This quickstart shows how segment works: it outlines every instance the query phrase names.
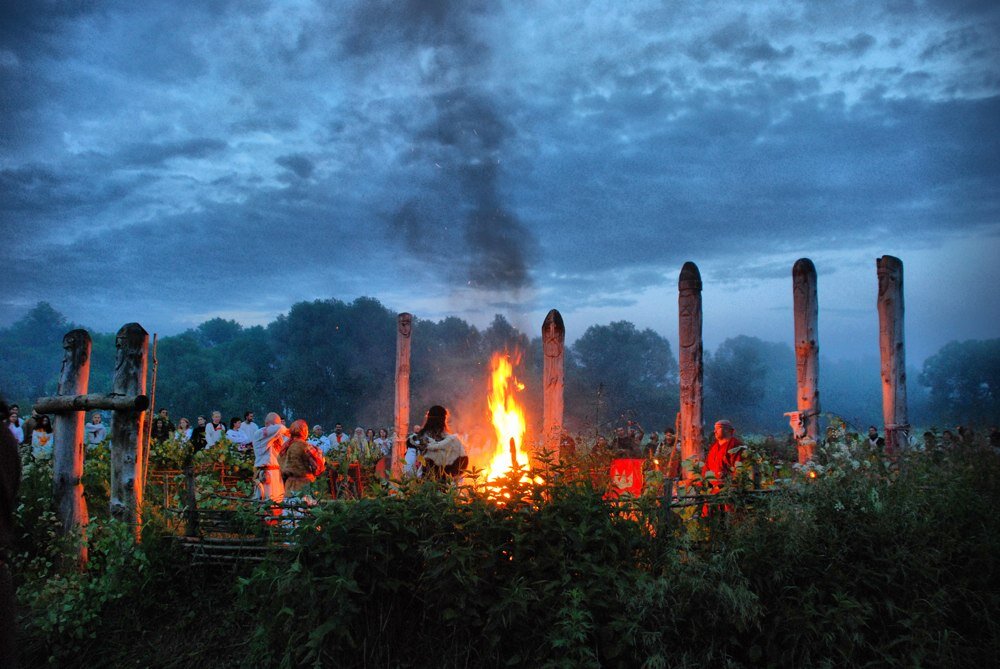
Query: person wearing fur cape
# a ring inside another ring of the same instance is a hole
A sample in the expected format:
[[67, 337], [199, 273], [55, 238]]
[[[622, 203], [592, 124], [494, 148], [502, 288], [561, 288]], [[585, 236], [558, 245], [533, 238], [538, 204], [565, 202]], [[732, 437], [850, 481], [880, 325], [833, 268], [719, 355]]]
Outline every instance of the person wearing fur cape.
[[462, 473], [468, 466], [468, 459], [464, 445], [456, 435], [450, 433], [447, 422], [449, 412], [443, 407], [435, 404], [427, 412], [424, 424], [420, 430], [410, 436], [408, 440], [408, 448], [414, 448], [421, 452], [425, 462], [424, 477], [442, 481], [447, 478], [459, 479]]

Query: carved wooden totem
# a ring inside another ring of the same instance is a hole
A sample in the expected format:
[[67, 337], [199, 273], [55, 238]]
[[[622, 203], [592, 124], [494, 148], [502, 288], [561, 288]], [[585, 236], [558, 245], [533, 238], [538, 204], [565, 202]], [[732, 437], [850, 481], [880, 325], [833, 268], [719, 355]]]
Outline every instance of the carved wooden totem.
[[[75, 535], [76, 543], [75, 550], [79, 564], [83, 565], [87, 560], [86, 529], [89, 519], [82, 481], [84, 461], [84, 424], [86, 416], [82, 411], [56, 413], [54, 428], [53, 463], [53, 493], [64, 534]], [[63, 341], [64, 353], [57, 392], [58, 396], [86, 395], [88, 390], [92, 341], [89, 333], [81, 328], [65, 334]]]
[[694, 458], [703, 460], [703, 355], [702, 332], [702, 283], [699, 270], [693, 262], [686, 262], [681, 270], [679, 280], [679, 356], [680, 378], [680, 437], [682, 459]]
[[406, 445], [406, 440], [409, 433], [410, 419], [410, 366], [411, 352], [412, 314], [404, 312], [399, 314], [397, 318], [397, 347], [395, 381], [395, 431], [396, 435], [391, 462], [392, 478], [398, 479], [402, 476]]
[[[144, 447], [143, 443], [145, 412], [126, 409], [114, 411], [111, 433], [111, 460], [112, 474], [110, 508], [112, 516], [133, 526], [138, 541], [141, 527], [142, 483], [142, 461], [140, 455]], [[145, 395], [147, 370], [147, 354], [149, 335], [137, 322], [124, 325], [118, 332], [116, 339], [117, 353], [113, 383], [112, 395], [121, 396]]]
[[552, 309], [547, 315], [542, 326], [543, 351], [544, 355], [543, 370], [543, 430], [545, 449], [558, 456], [562, 433], [564, 410], [564, 363], [565, 329], [564, 322], [558, 310]]
[[879, 332], [886, 453], [894, 457], [900, 447], [907, 443], [910, 427], [908, 423], [904, 331], [903, 261], [895, 257], [886, 255], [877, 260]]
[[798, 460], [802, 465], [812, 459], [819, 437], [819, 421], [820, 405], [818, 379], [818, 316], [817, 277], [815, 267], [809, 258], [801, 258], [794, 264], [792, 272], [793, 282], [794, 328], [797, 378], [797, 406], [800, 432], [796, 434], [798, 445]]

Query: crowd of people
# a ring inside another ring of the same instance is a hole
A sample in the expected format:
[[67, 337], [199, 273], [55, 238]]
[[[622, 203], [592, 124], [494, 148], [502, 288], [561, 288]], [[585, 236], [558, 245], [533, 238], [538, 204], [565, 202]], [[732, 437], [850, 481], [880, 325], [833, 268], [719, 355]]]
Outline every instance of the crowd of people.
[[[224, 422], [220, 411], [213, 411], [209, 420], [199, 415], [194, 426], [183, 416], [174, 426], [167, 409], [159, 409], [150, 426], [151, 442], [171, 440], [190, 445], [190, 452], [213, 447], [224, 439], [233, 449], [253, 459], [255, 498], [278, 502], [297, 495], [324, 472], [328, 462], [357, 461], [376, 464], [377, 472], [391, 471], [396, 433], [384, 427], [378, 429], [358, 427], [349, 435], [340, 423], [336, 423], [328, 435], [321, 424], [310, 425], [300, 418], [287, 426], [278, 412], [268, 412], [261, 427], [255, 421], [255, 414], [252, 410]], [[424, 424], [407, 437], [403, 474], [438, 479], [459, 477], [469, 465], [464, 445], [458, 437], [450, 432], [447, 422], [447, 410], [440, 406], [429, 408]], [[100, 426], [100, 413], [95, 413], [88, 428], [95, 425], [94, 443], [101, 443], [95, 426]]]
[[[253, 463], [260, 497], [273, 498], [276, 490], [297, 490], [324, 471], [325, 463], [357, 461], [377, 465], [380, 472], [391, 471], [396, 433], [388, 428], [356, 428], [349, 434], [339, 422], [328, 434], [320, 424], [309, 425], [300, 419], [286, 427], [280, 415], [273, 412], [266, 415], [263, 427], [256, 423], [253, 410], [224, 422], [220, 411], [197, 417], [193, 426], [185, 416], [173, 423], [166, 408], [160, 408], [151, 421], [150, 437], [153, 442], [173, 441], [189, 445], [191, 454], [214, 446], [222, 440]], [[439, 405], [429, 408], [424, 422], [405, 438], [403, 474], [439, 479], [460, 477], [470, 464], [464, 443], [448, 429], [448, 411]], [[599, 434], [590, 452], [612, 458], [646, 458], [654, 460], [668, 478], [680, 478], [681, 456], [675, 428], [671, 427], [647, 435], [638, 423], [630, 421], [615, 428], [611, 440]], [[29, 418], [21, 419], [19, 405], [10, 405], [6, 423], [15, 440], [37, 457], [51, 457], [53, 442], [52, 419], [33, 410]], [[721, 481], [734, 468], [743, 451], [732, 424], [724, 419], [715, 424], [715, 437], [707, 452], [704, 469]], [[973, 430], [960, 426], [953, 431], [924, 432], [922, 447], [927, 451], [962, 447], [975, 441]], [[94, 448], [110, 437], [101, 412], [94, 411], [85, 425], [85, 444]], [[560, 457], [572, 458], [576, 452], [576, 440], [564, 431], [560, 446]], [[883, 449], [886, 443], [875, 426], [868, 427], [867, 442], [874, 448]], [[1000, 450], [1000, 434], [995, 427], [989, 433], [990, 445]], [[284, 479], [292, 480], [292, 485], [284, 485]]]

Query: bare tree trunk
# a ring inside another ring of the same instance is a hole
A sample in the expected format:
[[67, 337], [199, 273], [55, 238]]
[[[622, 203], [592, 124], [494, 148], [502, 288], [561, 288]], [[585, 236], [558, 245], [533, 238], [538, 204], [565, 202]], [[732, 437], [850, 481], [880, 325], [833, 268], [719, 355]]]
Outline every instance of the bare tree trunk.
[[[54, 428], [53, 461], [54, 476], [53, 491], [63, 533], [75, 537], [75, 554], [77, 565], [81, 568], [86, 564], [88, 557], [86, 531], [89, 520], [82, 482], [84, 459], [84, 430], [85, 412], [73, 411], [56, 414]], [[89, 333], [81, 328], [65, 334], [63, 341], [64, 354], [57, 393], [61, 396], [85, 395], [88, 389], [92, 341]]]
[[410, 428], [410, 372], [412, 321], [412, 314], [404, 312], [399, 314], [397, 318], [397, 347], [395, 381], [395, 430], [396, 434], [391, 463], [393, 478], [398, 480], [402, 475], [406, 448], [406, 441]]
[[907, 445], [910, 428], [907, 409], [904, 329], [903, 265], [898, 258], [887, 255], [876, 260], [879, 289], [877, 303], [880, 325], [879, 329], [886, 451], [888, 455], [895, 456], [901, 446]]
[[[113, 420], [111, 460], [112, 472], [110, 509], [112, 517], [128, 522], [134, 529], [136, 540], [140, 538], [141, 525], [142, 485], [142, 463], [141, 459], [145, 412], [126, 409], [115, 411]], [[118, 332], [116, 339], [117, 354], [112, 394], [122, 396], [144, 395], [146, 386], [148, 334], [137, 322], [124, 325]]]
[[[693, 262], [686, 262], [682, 268], [679, 279], [679, 356], [680, 378], [680, 433], [682, 461], [691, 458], [703, 460], [703, 354], [702, 331], [702, 283], [699, 270]], [[684, 478], [689, 478], [689, 474], [685, 471]]]
[[547, 315], [543, 323], [542, 332], [544, 360], [543, 365], [543, 424], [544, 448], [559, 458], [564, 415], [564, 364], [565, 330], [564, 322], [559, 311], [553, 308]]
[[820, 404], [818, 382], [819, 371], [818, 358], [818, 302], [817, 277], [815, 267], [810, 259], [802, 258], [795, 263], [792, 271], [793, 281], [794, 327], [797, 381], [797, 401], [798, 417], [801, 422], [796, 433], [798, 444], [798, 462], [804, 465], [813, 458], [819, 439], [819, 422]]

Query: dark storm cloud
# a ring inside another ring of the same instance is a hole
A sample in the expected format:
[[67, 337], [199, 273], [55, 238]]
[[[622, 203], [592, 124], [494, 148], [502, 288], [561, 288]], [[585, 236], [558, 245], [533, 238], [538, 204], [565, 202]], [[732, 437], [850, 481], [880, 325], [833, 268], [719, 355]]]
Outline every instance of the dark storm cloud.
[[342, 46], [347, 53], [354, 56], [366, 56], [379, 52], [387, 45], [414, 47], [424, 45], [448, 46], [460, 49], [467, 55], [473, 55], [483, 46], [475, 37], [470, 19], [484, 11], [486, 2], [457, 0], [366, 0], [356, 4], [350, 25], [342, 41]]
[[156, 167], [173, 158], [185, 158], [194, 159], [205, 158], [215, 153], [225, 150], [228, 146], [226, 142], [218, 139], [199, 137], [172, 142], [138, 143], [129, 145], [123, 148], [117, 157], [123, 164], [129, 166]]
[[984, 36], [982, 29], [975, 26], [965, 26], [951, 30], [939, 36], [921, 52], [920, 57], [924, 60], [928, 60], [943, 56], [959, 54], [966, 54], [972, 58], [980, 58], [989, 54], [989, 47], [994, 45], [989, 44], [988, 40], [996, 41], [998, 25], [994, 24]]
[[[692, 259], [729, 291], [786, 276], [784, 257], [842, 252], [892, 239], [911, 248], [992, 229], [1000, 218], [1000, 146], [995, 3], [972, 4], [957, 13], [950, 3], [788, 3], [739, 6], [721, 2], [602, 5], [362, 0], [336, 7], [307, 0], [298, 4], [188, 3], [182, 8], [127, 4], [6, 3], [0, 26], [0, 233], [12, 240], [1, 261], [17, 265], [7, 277], [18, 304], [63, 294], [50, 266], [79, 288], [76, 305], [114, 294], [123, 276], [142, 275], [119, 301], [177, 320], [185, 313], [279, 305], [298, 299], [367, 294], [406, 301], [422, 295], [514, 307], [543, 299], [566, 309], [618, 308], [674, 286], [681, 261]], [[46, 263], [15, 262], [38, 253]]]
[[308, 179], [312, 174], [315, 167], [314, 163], [307, 157], [299, 154], [291, 154], [276, 158], [275, 162], [279, 165], [289, 170], [301, 179]]
[[[971, 101], [874, 100], [848, 108], [834, 98], [813, 97], [781, 106], [782, 118], [772, 116], [775, 102], [759, 87], [748, 93], [705, 103], [646, 138], [641, 149], [627, 156], [614, 147], [614, 140], [596, 129], [606, 125], [601, 114], [579, 129], [580, 141], [536, 175], [546, 192], [531, 191], [520, 196], [558, 201], [571, 216], [545, 214], [543, 244], [550, 247], [556, 240], [574, 251], [570, 258], [552, 253], [549, 263], [560, 269], [619, 267], [616, 258], [653, 257], [675, 264], [689, 257], [710, 259], [730, 254], [730, 243], [737, 238], [748, 248], [795, 249], [845, 247], [871, 242], [889, 235], [906, 235], [909, 239], [930, 238], [942, 229], [974, 231], [995, 224], [1000, 216], [1000, 198], [994, 185], [1000, 180], [1000, 138], [990, 130], [1000, 116], [1000, 98]], [[621, 234], [621, 221], [628, 221], [629, 235]], [[597, 201], [589, 196], [598, 191], [605, 195]]]
[[688, 54], [697, 61], [704, 63], [717, 56], [731, 57], [742, 66], [790, 59], [794, 53], [794, 48], [790, 46], [779, 48], [775, 46], [767, 39], [753, 31], [745, 16], [713, 32], [705, 39], [697, 39], [689, 46]]
[[820, 50], [825, 53], [837, 55], [846, 54], [856, 58], [861, 57], [873, 47], [876, 43], [876, 38], [867, 33], [858, 33], [853, 37], [843, 41], [835, 42], [823, 41], [819, 42]]

